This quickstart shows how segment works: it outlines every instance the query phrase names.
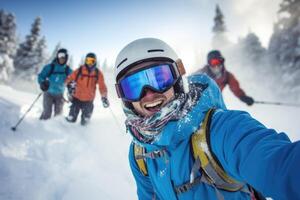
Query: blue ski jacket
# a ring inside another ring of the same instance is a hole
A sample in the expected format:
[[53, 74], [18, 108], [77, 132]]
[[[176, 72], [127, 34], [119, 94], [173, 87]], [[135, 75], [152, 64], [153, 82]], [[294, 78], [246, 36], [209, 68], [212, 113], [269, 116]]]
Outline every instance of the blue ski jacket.
[[[150, 152], [164, 148], [168, 152], [162, 157], [153, 159], [146, 158], [148, 176], [144, 176], [140, 171], [134, 157], [133, 146], [133, 142], [130, 147], [129, 154], [130, 166], [137, 185], [137, 195], [140, 200], [149, 200], [153, 199], [168, 200], [213, 200], [217, 199], [215, 189], [211, 186], [207, 184], [201, 183], [193, 187], [186, 192], [178, 195], [174, 192], [174, 187], [179, 186], [189, 181], [194, 159], [191, 151], [190, 140], [191, 135], [198, 129], [208, 109], [212, 107], [218, 108], [212, 118], [210, 130], [210, 142], [211, 148], [222, 166], [229, 175], [239, 181], [247, 183], [259, 191], [265, 196], [271, 197], [276, 200], [300, 199], [300, 173], [297, 171], [300, 166], [300, 142], [292, 143], [286, 134], [282, 133], [278, 134], [275, 130], [269, 129], [254, 119], [247, 112], [226, 110], [219, 88], [213, 80], [204, 75], [195, 75], [188, 78], [190, 84], [197, 83], [208, 84], [208, 86], [203, 92], [198, 102], [188, 114], [183, 118], [177, 121], [170, 121], [163, 129], [159, 135], [158, 139], [152, 144], [142, 143], [135, 138], [133, 140], [143, 146], [147, 152]], [[249, 194], [241, 191], [235, 192], [231, 192], [219, 190], [226, 200], [247, 200], [251, 199]]]
[[[65, 86], [64, 84], [67, 77], [69, 75], [73, 72], [72, 71], [69, 67], [67, 71], [66, 69], [67, 67], [66, 63], [65, 65], [61, 65], [56, 62], [47, 65], [43, 67], [42, 71], [38, 74], [38, 83], [40, 84], [47, 79], [49, 80], [50, 84], [49, 88], [47, 92], [53, 95], [57, 95], [65, 93], [64, 92]], [[52, 73], [50, 74], [49, 74], [51, 71], [51, 65], [53, 65], [54, 63], [54, 68]]]

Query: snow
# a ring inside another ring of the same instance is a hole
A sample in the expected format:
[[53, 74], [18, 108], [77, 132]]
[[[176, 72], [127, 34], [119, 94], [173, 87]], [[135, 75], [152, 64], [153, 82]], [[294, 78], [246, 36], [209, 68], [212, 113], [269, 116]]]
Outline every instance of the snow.
[[[92, 199], [135, 199], [135, 184], [130, 172], [129, 165], [127, 160], [128, 154], [128, 147], [130, 143], [130, 137], [124, 133], [125, 127], [122, 127], [122, 132], [118, 127], [124, 119], [120, 104], [114, 96], [116, 94], [111, 94], [111, 98], [112, 110], [115, 114], [119, 124], [114, 119], [109, 109], [102, 108], [101, 102], [98, 96], [95, 102], [95, 111], [90, 124], [86, 127], [82, 127], [79, 123], [74, 124], [66, 123], [63, 117], [57, 117], [47, 121], [42, 121], [38, 120], [41, 111], [42, 97], [36, 104], [22, 123], [21, 123], [16, 132], [11, 132], [10, 127], [16, 124], [18, 119], [29, 107], [37, 95], [24, 92], [17, 91], [6, 86], [0, 85], [0, 164], [0, 199]], [[66, 105], [65, 114], [67, 114], [68, 109]]]
[[13, 60], [6, 54], [0, 53], [0, 82], [6, 82], [8, 81], [11, 74], [14, 70], [13, 64]]
[[[112, 75], [105, 73], [106, 81], [109, 88], [109, 98], [111, 105], [111, 110], [102, 107], [99, 95], [95, 100], [95, 110], [90, 124], [83, 128], [79, 123], [73, 124], [67, 123], [62, 116], [46, 121], [37, 120], [41, 112], [42, 97], [36, 104], [28, 115], [15, 132], [11, 132], [10, 128], [29, 107], [38, 94], [29, 93], [15, 90], [7, 86], [0, 85], [0, 186], [0, 199], [29, 199], [33, 200], [48, 199], [80, 200], [85, 199], [136, 199], [136, 188], [134, 180], [131, 174], [127, 158], [131, 136], [125, 134], [125, 128], [123, 124], [125, 117], [122, 111], [120, 103], [114, 91]], [[229, 109], [240, 109], [249, 111], [252, 115], [267, 126], [277, 130], [287, 132], [294, 141], [300, 138], [299, 134], [300, 126], [298, 114], [300, 110], [299, 108], [277, 106], [257, 105], [250, 107], [246, 106], [233, 96], [229, 89], [225, 89], [224, 94], [225, 101]], [[242, 86], [246, 87], [250, 94], [258, 98], [267, 89], [254, 87], [252, 82], [247, 88], [245, 82], [241, 81]], [[69, 107], [65, 106], [64, 115], [67, 115]], [[244, 77], [239, 74], [238, 78]]]

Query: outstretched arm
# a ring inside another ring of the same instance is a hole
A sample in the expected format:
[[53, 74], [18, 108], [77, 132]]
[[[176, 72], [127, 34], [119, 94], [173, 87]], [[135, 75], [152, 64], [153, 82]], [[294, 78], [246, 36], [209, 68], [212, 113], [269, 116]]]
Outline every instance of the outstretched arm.
[[286, 134], [282, 133], [278, 134], [274, 129], [267, 129], [264, 125], [252, 118], [248, 113], [240, 111], [218, 111], [214, 114], [211, 126], [211, 146], [213, 151], [223, 167], [229, 174], [238, 180], [246, 182], [251, 185], [266, 196], [276, 199], [300, 199], [300, 192], [299, 188], [300, 180], [300, 175], [299, 171], [300, 163], [300, 142], [291, 142]]
[[228, 74], [228, 83], [230, 88], [235, 95], [236, 96], [242, 101], [248, 105], [250, 106], [253, 105], [254, 101], [255, 100], [251, 97], [246, 95], [244, 91], [240, 88], [239, 83], [235, 77], [234, 76], [234, 75], [229, 72], [227, 72]]
[[239, 98], [242, 98], [240, 97], [245, 96], [245, 92], [241, 89], [239, 83], [233, 74], [229, 72], [227, 72], [228, 74], [228, 83], [231, 90], [234, 94], [236, 96]]

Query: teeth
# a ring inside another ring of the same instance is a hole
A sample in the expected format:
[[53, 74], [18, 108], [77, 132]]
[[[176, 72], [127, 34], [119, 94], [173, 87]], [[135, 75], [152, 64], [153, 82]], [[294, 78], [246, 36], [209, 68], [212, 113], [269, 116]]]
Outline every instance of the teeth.
[[159, 105], [164, 101], [160, 100], [162, 101], [153, 102], [155, 103], [146, 104], [145, 107], [147, 108], [151, 108]]

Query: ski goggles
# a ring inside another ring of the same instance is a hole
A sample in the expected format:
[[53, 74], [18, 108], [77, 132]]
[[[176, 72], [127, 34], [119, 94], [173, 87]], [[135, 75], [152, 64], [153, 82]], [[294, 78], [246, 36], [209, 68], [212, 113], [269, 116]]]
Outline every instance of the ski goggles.
[[209, 65], [213, 67], [216, 67], [223, 64], [223, 59], [219, 58], [214, 58], [209, 61]]
[[65, 53], [58, 53], [57, 56], [59, 58], [66, 58], [67, 57]]
[[180, 76], [175, 63], [171, 64], [161, 64], [148, 67], [134, 72], [130, 74], [119, 80], [116, 85], [116, 89], [119, 97], [123, 99], [131, 102], [138, 101], [141, 99], [144, 89], [147, 88], [159, 93], [163, 93], [172, 87], [176, 82]]
[[86, 64], [89, 65], [94, 65], [96, 63], [96, 59], [95, 58], [87, 57], [85, 61]]

